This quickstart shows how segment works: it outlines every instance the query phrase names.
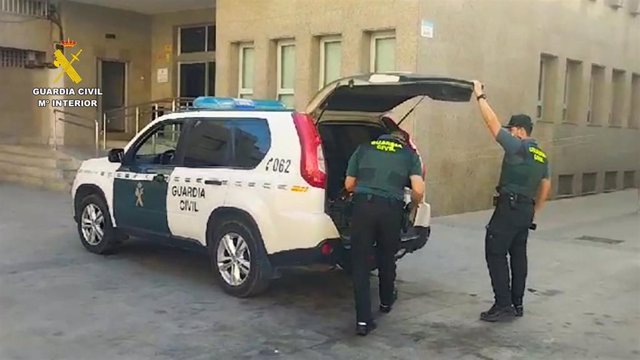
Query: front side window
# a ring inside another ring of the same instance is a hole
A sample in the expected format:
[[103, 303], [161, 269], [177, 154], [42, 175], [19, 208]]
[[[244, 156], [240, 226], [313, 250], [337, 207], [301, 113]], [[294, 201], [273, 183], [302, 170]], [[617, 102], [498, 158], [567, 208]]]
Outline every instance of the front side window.
[[174, 158], [181, 132], [182, 126], [181, 122], [169, 122], [152, 130], [151, 134], [144, 139], [137, 148], [134, 154], [134, 159], [136, 164], [146, 164], [169, 165], [173, 163]]

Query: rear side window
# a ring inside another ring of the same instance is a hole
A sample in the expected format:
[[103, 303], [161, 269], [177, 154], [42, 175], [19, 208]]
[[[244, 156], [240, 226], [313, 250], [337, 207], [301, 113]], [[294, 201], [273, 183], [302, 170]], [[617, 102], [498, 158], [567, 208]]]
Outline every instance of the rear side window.
[[234, 129], [234, 167], [245, 169], [253, 169], [263, 160], [271, 146], [271, 133], [266, 119], [236, 119], [229, 122], [229, 126]]
[[184, 148], [184, 165], [188, 167], [222, 167], [229, 166], [232, 146], [232, 129], [229, 128], [227, 122], [223, 120], [196, 120], [192, 129], [188, 140]]
[[271, 135], [266, 119], [248, 118], [239, 118], [237, 119], [208, 119], [196, 120], [187, 141], [184, 152], [184, 165], [188, 167], [224, 167], [244, 169], [253, 169], [263, 160], [271, 146]]

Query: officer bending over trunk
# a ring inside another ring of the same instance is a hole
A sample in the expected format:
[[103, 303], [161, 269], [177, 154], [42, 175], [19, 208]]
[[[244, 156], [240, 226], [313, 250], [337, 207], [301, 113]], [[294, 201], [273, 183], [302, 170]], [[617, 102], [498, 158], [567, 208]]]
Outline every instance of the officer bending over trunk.
[[[529, 229], [533, 227], [534, 216], [541, 210], [547, 198], [550, 187], [549, 164], [547, 156], [530, 136], [533, 128], [532, 122], [529, 116], [520, 114], [512, 116], [508, 125], [503, 128], [496, 115], [489, 105], [481, 83], [474, 81], [474, 92], [485, 122], [491, 134], [505, 151], [495, 204], [495, 209], [488, 225], [485, 240], [485, 255], [496, 302], [488, 311], [481, 313], [481, 320], [493, 322], [505, 319], [514, 315], [523, 317], [523, 299], [527, 274], [527, 242]], [[510, 256], [511, 274], [511, 283], [507, 259], [507, 252]]]
[[370, 293], [370, 276], [371, 265], [370, 258], [373, 248], [373, 244], [377, 244], [380, 308], [382, 312], [389, 313], [397, 297], [395, 286], [396, 268], [395, 255], [399, 249], [404, 207], [404, 186], [410, 181], [412, 192], [412, 206], [417, 207], [421, 202], [424, 195], [424, 182], [422, 176], [421, 162], [417, 154], [407, 144], [403, 133], [398, 131], [388, 135], [383, 135], [371, 143], [360, 145], [351, 156], [346, 173], [345, 186], [346, 190], [354, 193], [351, 232], [351, 247], [356, 316], [356, 333], [364, 336], [377, 327], [372, 317]]

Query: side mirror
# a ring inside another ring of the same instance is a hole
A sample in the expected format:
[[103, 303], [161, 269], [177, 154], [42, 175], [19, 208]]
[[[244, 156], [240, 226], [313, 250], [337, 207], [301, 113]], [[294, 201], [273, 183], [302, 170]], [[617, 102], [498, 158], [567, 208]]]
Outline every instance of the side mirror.
[[124, 149], [118, 148], [116, 148], [114, 149], [109, 150], [108, 154], [108, 158], [109, 162], [116, 163], [121, 163], [124, 156]]

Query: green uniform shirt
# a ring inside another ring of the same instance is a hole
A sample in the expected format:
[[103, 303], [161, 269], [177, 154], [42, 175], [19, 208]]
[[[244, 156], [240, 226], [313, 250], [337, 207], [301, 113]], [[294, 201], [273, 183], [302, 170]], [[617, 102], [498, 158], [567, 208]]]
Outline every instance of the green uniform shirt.
[[420, 158], [415, 151], [387, 135], [383, 135], [371, 143], [360, 145], [352, 155], [348, 164], [346, 175], [357, 178], [355, 192], [357, 194], [369, 194], [396, 199], [402, 201], [404, 197], [404, 188], [409, 182], [409, 177], [415, 175], [422, 176], [422, 171]]
[[501, 192], [511, 192], [527, 196], [533, 199], [536, 197], [540, 181], [544, 178], [550, 178], [549, 162], [545, 153], [538, 147], [537, 142], [533, 139], [519, 139], [511, 135], [507, 130], [503, 128], [498, 133], [496, 139], [505, 151], [499, 185]]

